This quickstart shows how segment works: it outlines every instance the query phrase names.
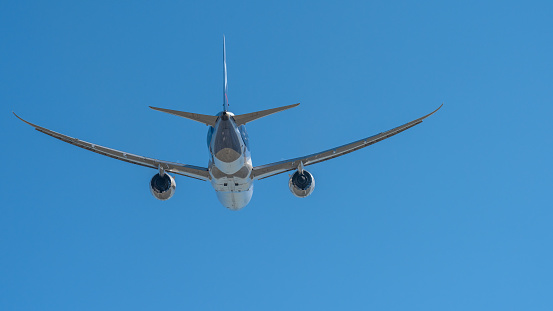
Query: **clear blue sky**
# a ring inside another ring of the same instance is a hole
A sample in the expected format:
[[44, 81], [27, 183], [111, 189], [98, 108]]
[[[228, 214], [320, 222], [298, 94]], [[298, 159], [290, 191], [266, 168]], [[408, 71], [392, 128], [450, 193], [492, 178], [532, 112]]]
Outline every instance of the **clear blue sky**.
[[[549, 1], [424, 1], [296, 2], [118, 1], [5, 1], [0, 3], [0, 131], [2, 174], [0, 181], [0, 310], [534, 310], [553, 310], [553, 273], [552, 134], [553, 98], [553, 4]], [[445, 102], [441, 111], [413, 129], [360, 151], [310, 167], [318, 185], [312, 196], [299, 200], [288, 191], [286, 174], [257, 182], [251, 204], [238, 213], [221, 207], [209, 183], [177, 176], [177, 194], [166, 203], [154, 200], [147, 185], [155, 171], [91, 153], [41, 134], [13, 117], [12, 110], [32, 122], [81, 139], [136, 154], [201, 166], [207, 165], [206, 126], [148, 109], [149, 105], [207, 114], [217, 114], [222, 104], [222, 35], [226, 35], [231, 111], [244, 113], [300, 102], [300, 107], [248, 124], [255, 166], [319, 151], [383, 131], [426, 114]]]

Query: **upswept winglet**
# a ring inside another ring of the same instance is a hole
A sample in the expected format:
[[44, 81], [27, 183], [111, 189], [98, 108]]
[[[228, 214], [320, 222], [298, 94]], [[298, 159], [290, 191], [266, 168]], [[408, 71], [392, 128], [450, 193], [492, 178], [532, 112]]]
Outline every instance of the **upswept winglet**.
[[202, 180], [210, 180], [210, 176], [207, 168], [159, 160], [145, 157], [128, 153], [105, 147], [84, 141], [59, 133], [50, 130], [26, 121], [13, 112], [12, 113], [20, 120], [33, 127], [38, 131], [63, 141], [84, 149], [113, 158], [123, 161], [139, 165], [156, 169], [163, 168], [165, 171], [184, 176]]
[[265, 165], [254, 167], [252, 173], [252, 179], [257, 180], [262, 179], [296, 169], [301, 162], [303, 166], [305, 166], [329, 160], [366, 147], [393, 136], [410, 128], [420, 123], [425, 119], [438, 111], [443, 106], [443, 102], [442, 105], [432, 112], [424, 116], [390, 130], [344, 145], [321, 152], [305, 156], [273, 163]]

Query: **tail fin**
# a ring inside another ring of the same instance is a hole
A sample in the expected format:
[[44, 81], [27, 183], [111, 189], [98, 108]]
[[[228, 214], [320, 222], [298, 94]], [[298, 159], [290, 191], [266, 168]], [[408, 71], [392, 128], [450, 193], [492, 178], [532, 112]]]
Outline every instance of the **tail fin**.
[[233, 117], [235, 121], [236, 125], [238, 125], [239, 126], [255, 120], [275, 113], [295, 107], [301, 104], [299, 103], [295, 104], [271, 109], [255, 112], [240, 115], [236, 115]]
[[227, 94], [228, 90], [227, 77], [226, 54], [226, 48], [225, 37], [223, 34], [223, 111], [228, 111], [228, 106], [229, 106], [228, 102], [228, 98]]

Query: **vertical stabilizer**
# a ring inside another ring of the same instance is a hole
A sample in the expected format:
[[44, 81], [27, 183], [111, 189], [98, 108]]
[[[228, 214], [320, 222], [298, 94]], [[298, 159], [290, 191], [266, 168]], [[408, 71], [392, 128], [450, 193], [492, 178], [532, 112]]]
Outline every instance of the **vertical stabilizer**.
[[223, 34], [223, 109], [224, 111], [228, 111], [228, 106], [229, 106], [228, 102], [228, 98], [227, 91], [228, 93], [227, 75], [226, 54], [226, 48], [225, 37]]

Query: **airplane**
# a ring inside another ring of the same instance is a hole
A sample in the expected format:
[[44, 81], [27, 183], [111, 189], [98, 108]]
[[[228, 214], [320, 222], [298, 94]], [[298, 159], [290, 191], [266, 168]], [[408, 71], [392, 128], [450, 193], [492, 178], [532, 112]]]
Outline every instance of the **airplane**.
[[208, 125], [207, 142], [210, 156], [207, 167], [196, 166], [160, 160], [137, 155], [94, 144], [53, 131], [26, 121], [13, 112], [15, 116], [38, 131], [81, 148], [123, 161], [155, 169], [157, 172], [150, 181], [150, 191], [155, 198], [162, 201], [170, 199], [175, 194], [176, 182], [171, 173], [210, 182], [216, 193], [220, 203], [228, 209], [236, 211], [241, 209], [249, 203], [253, 194], [253, 182], [290, 171], [295, 171], [290, 175], [288, 186], [293, 195], [302, 199], [312, 194], [315, 187], [315, 178], [304, 167], [332, 159], [369, 146], [395, 135], [421, 123], [425, 119], [439, 110], [443, 104], [431, 113], [390, 130], [337, 147], [305, 156], [253, 167], [248, 136], [245, 125], [260, 118], [298, 106], [299, 103], [291, 105], [244, 114], [236, 115], [229, 111], [225, 39], [223, 36], [223, 110], [215, 115], [206, 115], [154, 107], [149, 108], [202, 123]]

